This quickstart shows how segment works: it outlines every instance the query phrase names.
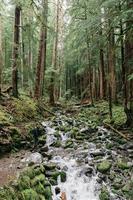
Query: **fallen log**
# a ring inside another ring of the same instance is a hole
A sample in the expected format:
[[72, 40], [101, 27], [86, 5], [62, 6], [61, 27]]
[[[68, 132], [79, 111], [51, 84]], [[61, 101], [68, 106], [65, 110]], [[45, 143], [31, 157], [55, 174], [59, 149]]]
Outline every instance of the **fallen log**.
[[54, 113], [48, 109], [43, 106], [45, 105], [40, 105], [39, 103], [37, 106], [40, 111], [40, 112], [42, 115], [42, 111], [48, 112], [50, 114], [54, 116], [56, 116], [55, 113]]
[[129, 140], [129, 138], [121, 132], [116, 129], [112, 126], [110, 124], [104, 123], [105, 127], [110, 129], [114, 131], [114, 132], [118, 134], [122, 137], [127, 140]]

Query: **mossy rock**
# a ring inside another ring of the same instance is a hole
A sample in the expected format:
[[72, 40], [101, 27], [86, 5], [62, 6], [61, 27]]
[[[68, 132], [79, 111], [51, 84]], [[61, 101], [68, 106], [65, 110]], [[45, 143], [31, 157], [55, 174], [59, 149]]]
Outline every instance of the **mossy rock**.
[[21, 176], [18, 181], [18, 187], [20, 191], [27, 189], [30, 189], [30, 177], [28, 176]]
[[104, 173], [108, 172], [110, 169], [112, 165], [111, 164], [108, 160], [104, 160], [106, 161], [102, 161], [102, 162], [98, 164], [97, 169], [99, 172]]
[[113, 182], [113, 185], [112, 185], [115, 190], [118, 190], [122, 188], [123, 186], [123, 179], [122, 178], [118, 176], [118, 177], [115, 178]]
[[35, 176], [35, 177], [31, 182], [31, 184], [32, 186], [36, 186], [37, 184], [42, 183], [44, 185], [46, 179], [44, 174], [39, 174], [41, 175]]
[[74, 146], [73, 145], [73, 141], [71, 140], [67, 140], [64, 147], [65, 149], [68, 148], [73, 148]]
[[102, 200], [110, 200], [110, 195], [106, 187], [103, 187], [99, 196], [99, 199]]
[[43, 145], [47, 144], [46, 143], [46, 140], [47, 136], [45, 135], [43, 135], [38, 138], [38, 142]]
[[5, 188], [1, 188], [0, 191], [0, 200], [19, 200], [17, 197], [15, 192], [13, 188], [11, 187], [3, 187]]
[[54, 135], [58, 140], [61, 139], [61, 136], [59, 131], [56, 131], [54, 134]]
[[122, 169], [123, 170], [129, 169], [130, 167], [126, 161], [119, 159], [121, 160], [118, 160], [117, 164], [118, 168]]
[[46, 199], [43, 195], [39, 195], [39, 200], [46, 200]]
[[23, 190], [21, 193], [21, 200], [39, 200], [39, 196], [35, 190], [31, 189], [25, 189], [27, 190]]
[[66, 172], [62, 171], [60, 172], [61, 182], [65, 182], [66, 180]]
[[32, 179], [36, 176], [35, 171], [33, 167], [28, 167], [28, 168], [20, 174], [23, 176], [27, 176], [31, 178], [29, 179]]
[[43, 164], [44, 168], [47, 170], [55, 170], [56, 166], [55, 164], [51, 163], [50, 164], [46, 163], [48, 164]]
[[61, 141], [58, 140], [51, 144], [52, 147], [56, 147], [57, 148], [61, 147]]
[[34, 188], [34, 189], [38, 194], [45, 195], [45, 190], [44, 186], [40, 183], [38, 183]]
[[33, 169], [35, 176], [39, 175], [43, 173], [44, 174], [45, 173], [45, 169], [43, 165], [38, 165], [40, 166], [34, 166]]
[[58, 184], [56, 179], [55, 181], [53, 178], [49, 178], [49, 181], [52, 186], [54, 186]]
[[52, 194], [51, 187], [49, 186], [44, 188], [46, 189], [45, 190], [44, 195], [46, 200], [52, 200]]

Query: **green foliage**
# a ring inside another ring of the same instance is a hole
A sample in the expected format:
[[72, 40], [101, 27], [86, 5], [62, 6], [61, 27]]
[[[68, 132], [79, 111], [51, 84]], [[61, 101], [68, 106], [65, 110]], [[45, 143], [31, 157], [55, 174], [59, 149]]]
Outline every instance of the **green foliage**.
[[35, 118], [37, 114], [36, 102], [33, 100], [29, 98], [25, 98], [21, 99], [14, 99], [12, 102], [12, 106], [14, 110], [13, 114], [16, 121], [20, 120], [19, 121], [19, 122], [21, 121], [25, 121], [30, 120]]

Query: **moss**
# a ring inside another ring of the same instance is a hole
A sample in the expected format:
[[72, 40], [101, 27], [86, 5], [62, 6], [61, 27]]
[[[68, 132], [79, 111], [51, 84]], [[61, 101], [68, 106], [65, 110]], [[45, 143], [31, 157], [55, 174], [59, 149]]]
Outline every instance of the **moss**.
[[0, 124], [3, 125], [10, 125], [10, 124], [13, 120], [10, 114], [8, 113], [7, 112], [4, 108], [4, 107], [0, 105]]
[[0, 200], [19, 200], [17, 197], [16, 193], [12, 187], [8, 187], [4, 186], [6, 187], [0, 189]]
[[34, 188], [37, 193], [40, 194], [45, 195], [45, 190], [44, 186], [40, 183], [38, 183]]
[[104, 173], [105, 173], [110, 170], [111, 166], [111, 163], [107, 160], [104, 161], [98, 164], [97, 169], [99, 172]]
[[61, 141], [58, 140], [51, 145], [52, 146], [57, 148], [61, 147]]
[[65, 182], [66, 180], [66, 173], [63, 171], [61, 171], [60, 174], [61, 178], [61, 182]]
[[40, 144], [45, 145], [46, 143], [46, 141], [47, 135], [43, 135], [39, 137], [38, 140]]
[[29, 179], [33, 179], [35, 177], [35, 173], [34, 168], [30, 167], [29, 166], [26, 170], [21, 173], [22, 175], [23, 176], [27, 176], [31, 178]]
[[126, 161], [119, 159], [121, 160], [118, 160], [117, 164], [118, 168], [122, 169], [123, 170], [129, 169], [130, 167], [127, 163]]
[[35, 177], [31, 182], [31, 183], [32, 186], [36, 186], [37, 184], [42, 183], [44, 186], [45, 182], [45, 178], [46, 179], [44, 174], [39, 174], [41, 175], [35, 176]]
[[20, 120], [19, 121], [19, 122], [22, 121], [26, 121], [32, 118], [33, 120], [37, 114], [37, 110], [36, 103], [34, 100], [27, 97], [23, 97], [22, 99], [13, 99], [12, 104], [13, 109], [14, 107], [14, 112], [13, 114], [15, 118], [16, 121]]
[[57, 185], [57, 180], [55, 180], [52, 178], [49, 179], [50, 184], [54, 186]]
[[37, 192], [32, 189], [25, 189], [27, 190], [23, 190], [21, 193], [21, 200], [39, 200], [39, 197], [37, 193], [35, 193]]
[[73, 148], [73, 141], [69, 139], [69, 140], [66, 141], [64, 148]]
[[99, 196], [99, 199], [102, 200], [110, 200], [110, 196], [108, 191], [106, 187], [103, 187]]
[[34, 168], [34, 172], [35, 176], [39, 175], [45, 172], [45, 169], [43, 165], [38, 165], [40, 166], [35, 166]]
[[21, 176], [18, 181], [18, 186], [19, 190], [22, 190], [20, 191], [27, 189], [31, 188], [30, 187], [30, 177], [26, 176]]
[[45, 199], [48, 200], [52, 200], [52, 192], [50, 187], [49, 186], [45, 188]]

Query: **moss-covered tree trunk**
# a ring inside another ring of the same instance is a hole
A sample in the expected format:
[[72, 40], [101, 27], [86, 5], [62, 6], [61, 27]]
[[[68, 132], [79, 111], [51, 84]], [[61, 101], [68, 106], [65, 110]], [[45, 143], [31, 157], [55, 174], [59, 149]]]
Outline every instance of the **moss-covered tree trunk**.
[[44, 79], [44, 75], [46, 67], [46, 53], [47, 37], [47, 0], [43, 0], [42, 2], [43, 6], [42, 18], [42, 22], [41, 26], [40, 35], [39, 48], [38, 55], [38, 59], [36, 71], [35, 90], [34, 93], [35, 98], [39, 99], [42, 95], [43, 91]]
[[55, 34], [56, 34], [54, 38], [53, 47], [52, 62], [52, 69], [50, 82], [49, 93], [49, 103], [52, 105], [56, 104], [55, 103], [55, 72], [57, 69], [57, 52], [58, 42], [59, 26], [59, 0], [57, 2], [56, 12], [55, 25]]
[[0, 95], [1, 97], [2, 83], [2, 73], [3, 63], [2, 59], [3, 61], [2, 54], [2, 24], [1, 15], [0, 18]]
[[[129, 97], [128, 95], [129, 102], [130, 103], [125, 106], [125, 112], [127, 116], [127, 126], [133, 127], [133, 77], [129, 77], [133, 75], [133, 30], [132, 26], [133, 22], [133, 15], [129, 14], [131, 13], [129, 12], [127, 19], [126, 26], [126, 30], [125, 47], [125, 64], [126, 74], [125, 89], [128, 86], [129, 89], [129, 93], [128, 91]], [[131, 0], [127, 0], [127, 9], [131, 11], [133, 8], [133, 1]], [[127, 81], [128, 83], [128, 85], [127, 86]], [[126, 98], [127, 100], [127, 97]]]
[[15, 12], [15, 16], [14, 31], [14, 37], [13, 52], [13, 59], [12, 74], [12, 86], [13, 96], [17, 98], [18, 96], [18, 65], [19, 51], [19, 47], [20, 31], [20, 21], [21, 7], [17, 6], [16, 5]]

